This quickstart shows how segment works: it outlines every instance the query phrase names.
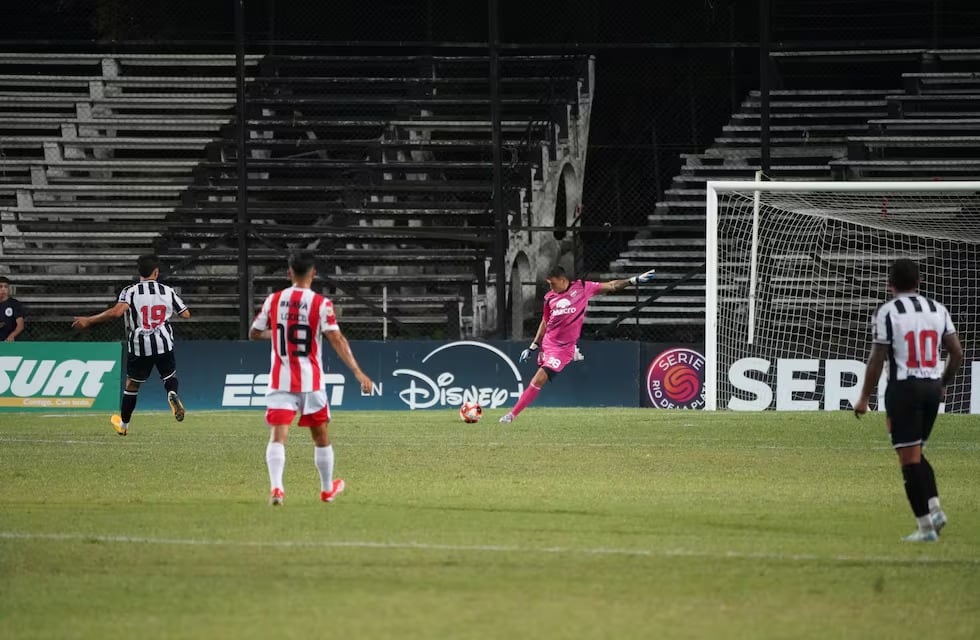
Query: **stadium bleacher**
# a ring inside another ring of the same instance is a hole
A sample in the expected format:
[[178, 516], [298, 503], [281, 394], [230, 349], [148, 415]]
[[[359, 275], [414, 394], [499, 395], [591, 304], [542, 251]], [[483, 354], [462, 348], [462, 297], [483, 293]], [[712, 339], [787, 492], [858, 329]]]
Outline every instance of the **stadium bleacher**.
[[[478, 299], [485, 297], [490, 259], [492, 151], [486, 57], [359, 56], [278, 56], [264, 58], [257, 79], [249, 87], [249, 209], [253, 218], [265, 221], [260, 233], [267, 246], [251, 254], [258, 296], [281, 280], [282, 257], [287, 247], [311, 247], [329, 257], [329, 292], [341, 302], [345, 321], [378, 324], [374, 310], [359, 318], [360, 300], [380, 297], [403, 324], [419, 324], [418, 336], [440, 331], [448, 324], [471, 331]], [[502, 59], [502, 133], [506, 151], [505, 198], [509, 211], [518, 211], [548, 153], [566, 143], [557, 136], [577, 98], [583, 70], [583, 58], [543, 56]], [[196, 248], [190, 236], [196, 229], [217, 235], [234, 224], [236, 213], [237, 151], [233, 128], [225, 127], [222, 139], [208, 146], [208, 163], [201, 167], [184, 203], [176, 210], [180, 228], [170, 228], [167, 253], [176, 257]]]
[[[347, 322], [363, 326], [360, 336], [382, 336], [382, 306], [395, 328], [421, 327], [420, 334], [471, 332], [477, 316], [475, 298], [485, 295], [488, 275], [492, 156], [487, 57], [375, 56], [247, 56], [247, 130], [250, 270], [255, 298], [284, 283], [284, 257], [291, 248], [314, 248], [327, 259], [320, 275]], [[165, 277], [189, 299], [207, 299], [193, 319], [236, 335], [239, 314], [236, 231], [238, 167], [235, 113], [234, 57], [217, 55], [0, 53], [0, 268], [17, 282], [18, 296], [43, 313], [34, 322], [56, 322], [109, 305], [113, 292], [131, 280], [135, 255], [154, 250], [165, 258]], [[580, 56], [514, 56], [501, 59], [506, 206], [516, 215], [526, 206], [549, 163], [569, 145], [585, 145], [568, 133], [590, 76], [588, 59]]]
[[[474, 332], [480, 304], [492, 277], [490, 266], [492, 150], [484, 56], [248, 56], [248, 207], [253, 224], [248, 242], [255, 298], [282, 283], [283, 258], [291, 247], [312, 248], [329, 257], [323, 283], [349, 321], [364, 327], [365, 335], [380, 335], [382, 305], [400, 328], [415, 326], [421, 335], [446, 328]], [[131, 258], [151, 250], [166, 257], [168, 279], [189, 297], [208, 296], [206, 310], [196, 320], [224, 325], [232, 334], [237, 323], [237, 156], [233, 57], [216, 55], [78, 54], [17, 54], [0, 54], [0, 269], [18, 281], [18, 294], [54, 322], [106, 306], [113, 292], [132, 278]], [[980, 50], [821, 51], [816, 58], [876, 59], [903, 65], [890, 89], [784, 89], [771, 92], [771, 179], [852, 180], [977, 179], [980, 174]], [[683, 167], [648, 218], [649, 230], [638, 235], [600, 277], [618, 277], [655, 267], [661, 284], [682, 283], [629, 321], [700, 332], [704, 299], [702, 276], [689, 277], [704, 260], [704, 182], [709, 179], [752, 179], [760, 164], [760, 97], [751, 91], [713, 145], [699, 153], [682, 153]], [[588, 59], [578, 56], [517, 56], [503, 59], [501, 80], [506, 209], [518, 220], [531, 206], [544, 175], [567, 149], [586, 143], [570, 135], [577, 106], [588, 91]], [[634, 306], [634, 293], [598, 298], [587, 322], [598, 328]]]
[[[779, 52], [786, 58], [867, 60], [901, 65], [906, 71], [895, 75], [895, 89], [800, 89], [771, 91], [770, 105], [771, 179], [795, 180], [901, 180], [980, 179], [980, 50], [904, 50], [870, 51]], [[711, 147], [700, 153], [682, 154], [683, 168], [649, 217], [650, 230], [637, 236], [611, 265], [604, 277], [618, 277], [656, 267], [659, 281], [669, 285], [697, 270], [704, 260], [705, 212], [704, 183], [708, 180], [753, 179], [760, 166], [759, 92], [751, 92]], [[628, 324], [675, 326], [680, 337], [697, 337], [704, 322], [704, 271], [629, 318]], [[629, 292], [596, 299], [587, 322], [596, 329], [635, 307], [635, 294]], [[789, 276], [783, 284], [787, 294], [799, 290], [799, 283]]]

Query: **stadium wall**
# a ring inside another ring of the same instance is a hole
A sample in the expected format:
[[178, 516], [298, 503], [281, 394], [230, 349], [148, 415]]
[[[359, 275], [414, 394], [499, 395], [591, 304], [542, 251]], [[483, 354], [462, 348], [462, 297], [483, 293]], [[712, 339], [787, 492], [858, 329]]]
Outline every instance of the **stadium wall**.
[[[526, 341], [351, 341], [352, 348], [363, 370], [377, 383], [371, 394], [362, 396], [350, 371], [332, 356], [324, 366], [331, 407], [348, 410], [450, 410], [467, 400], [475, 400], [490, 410], [513, 406], [537, 366], [532, 362], [518, 362]], [[695, 409], [704, 407], [704, 358], [702, 345], [608, 341], [581, 341], [585, 360], [569, 364], [537, 400], [534, 406], [599, 408], [608, 406]], [[4, 343], [0, 349], [0, 411], [37, 411], [116, 410], [123, 373], [121, 343], [23, 343]], [[863, 362], [856, 360], [781, 359], [773, 363], [756, 358], [742, 358], [727, 372], [737, 391], [725, 408], [740, 410], [846, 410], [863, 376]], [[190, 410], [263, 410], [270, 355], [266, 342], [196, 341], [179, 344], [177, 358], [182, 397]], [[946, 412], [980, 413], [980, 386], [969, 383], [980, 378], [980, 360], [964, 364], [966, 390], [945, 407]], [[139, 410], [168, 410], [161, 383], [152, 379], [145, 384], [139, 400]]]
[[[377, 384], [371, 394], [362, 396], [350, 371], [337, 358], [328, 356], [325, 366], [326, 384], [333, 408], [360, 410], [450, 409], [472, 398], [491, 409], [514, 405], [537, 366], [532, 362], [519, 363], [519, 354], [528, 344], [523, 341], [355, 341], [350, 342], [361, 367]], [[123, 357], [120, 343], [24, 343], [9, 343], [0, 347], [0, 411], [113, 410], [118, 406]], [[269, 368], [269, 348], [266, 342], [197, 341], [178, 343], [177, 360], [181, 396], [190, 410], [262, 409]], [[535, 405], [558, 407], [640, 406], [641, 373], [651, 352], [665, 351], [674, 345], [655, 345], [632, 342], [580, 342], [587, 359], [570, 364], [551, 384]], [[161, 384], [153, 378], [144, 384], [139, 401], [139, 410], [168, 410]], [[57, 385], [57, 372], [71, 373], [70, 385]]]

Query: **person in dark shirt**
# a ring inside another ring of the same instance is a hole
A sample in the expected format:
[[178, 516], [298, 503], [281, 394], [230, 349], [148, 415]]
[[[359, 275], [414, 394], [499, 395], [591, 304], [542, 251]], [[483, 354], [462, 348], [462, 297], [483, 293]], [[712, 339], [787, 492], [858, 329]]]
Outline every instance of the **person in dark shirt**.
[[14, 342], [24, 330], [25, 325], [23, 304], [10, 296], [11, 290], [10, 280], [6, 277], [0, 275], [0, 341]]

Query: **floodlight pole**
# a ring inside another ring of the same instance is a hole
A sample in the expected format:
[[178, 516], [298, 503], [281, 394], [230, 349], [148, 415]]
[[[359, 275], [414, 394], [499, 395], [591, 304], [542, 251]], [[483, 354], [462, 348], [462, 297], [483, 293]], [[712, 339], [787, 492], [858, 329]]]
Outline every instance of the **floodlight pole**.
[[760, 13], [759, 18], [760, 40], [759, 62], [760, 66], [760, 169], [767, 177], [770, 172], [770, 37], [770, 0], [760, 0]]
[[489, 30], [488, 37], [489, 59], [490, 107], [492, 137], [492, 204], [494, 225], [493, 262], [495, 266], [495, 297], [497, 333], [501, 339], [507, 339], [506, 288], [506, 265], [505, 265], [508, 225], [503, 203], [503, 183], [500, 85], [499, 78], [499, 19], [498, 0], [488, 0], [488, 18]]
[[248, 256], [248, 243], [247, 178], [246, 123], [245, 72], [245, 41], [244, 0], [237, 0], [235, 4], [236, 69], [237, 119], [237, 192], [236, 196], [237, 206], [237, 238], [239, 301], [239, 339], [248, 339], [251, 313]]

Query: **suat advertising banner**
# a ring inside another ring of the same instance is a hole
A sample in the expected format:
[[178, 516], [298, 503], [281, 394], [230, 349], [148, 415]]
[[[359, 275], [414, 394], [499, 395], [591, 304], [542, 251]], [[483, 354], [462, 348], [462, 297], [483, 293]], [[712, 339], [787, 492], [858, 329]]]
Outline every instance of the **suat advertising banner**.
[[118, 409], [121, 387], [121, 347], [119, 342], [109, 343], [70, 342], [66, 343], [38, 342], [0, 342], [0, 411], [104, 410], [113, 411]]
[[[371, 394], [362, 394], [353, 375], [326, 346], [325, 381], [331, 407], [354, 410], [438, 410], [458, 407], [465, 400], [475, 400], [488, 409], [511, 408], [538, 367], [534, 358], [522, 363], [518, 359], [527, 342], [463, 340], [459, 341], [351, 341], [352, 350], [362, 369], [376, 384]], [[266, 341], [244, 342], [197, 341], [178, 343], [176, 355], [181, 397], [189, 410], [239, 409], [264, 409], [271, 353]], [[569, 407], [637, 406], [639, 387], [640, 345], [634, 342], [580, 342], [585, 359], [569, 364], [541, 393], [534, 406]], [[142, 388], [137, 409], [158, 410], [168, 409], [162, 384], [152, 377]]]

